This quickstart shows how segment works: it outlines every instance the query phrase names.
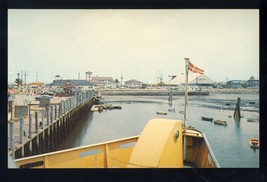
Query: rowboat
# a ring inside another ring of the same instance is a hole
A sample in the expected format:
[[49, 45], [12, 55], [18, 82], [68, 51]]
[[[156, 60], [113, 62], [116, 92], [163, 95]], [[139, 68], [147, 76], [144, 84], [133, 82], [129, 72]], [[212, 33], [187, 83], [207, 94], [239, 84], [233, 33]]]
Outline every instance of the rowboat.
[[227, 126], [228, 125], [226, 121], [219, 120], [215, 120], [214, 123], [215, 124]]
[[205, 117], [201, 117], [202, 120], [207, 121], [211, 121], [212, 123], [213, 119], [214, 118]]
[[157, 111], [156, 114], [163, 115], [167, 115], [167, 112], [161, 111]]
[[247, 122], [256, 122], [256, 120], [252, 119], [247, 119]]
[[260, 144], [260, 142], [258, 138], [256, 137], [252, 137], [251, 139], [250, 137], [249, 144], [250, 142], [250, 147], [253, 148], [259, 148]]

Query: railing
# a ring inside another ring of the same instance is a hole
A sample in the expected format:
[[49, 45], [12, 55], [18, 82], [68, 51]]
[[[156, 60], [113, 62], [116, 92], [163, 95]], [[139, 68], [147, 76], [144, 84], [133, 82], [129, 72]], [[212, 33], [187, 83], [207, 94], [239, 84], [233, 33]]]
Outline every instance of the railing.
[[220, 166], [212, 150], [206, 137], [204, 133], [202, 133], [204, 139], [208, 149], [208, 155], [211, 165], [212, 163], [215, 167], [216, 168], [220, 168]]

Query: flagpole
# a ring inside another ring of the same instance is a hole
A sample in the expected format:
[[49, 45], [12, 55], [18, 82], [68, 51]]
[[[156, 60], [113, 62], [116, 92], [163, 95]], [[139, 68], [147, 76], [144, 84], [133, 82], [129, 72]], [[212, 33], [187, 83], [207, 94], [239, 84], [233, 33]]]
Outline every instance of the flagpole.
[[[185, 74], [186, 72], [185, 79], [185, 97], [184, 112], [184, 132], [186, 132], [187, 126], [187, 109], [188, 93], [187, 91], [188, 87], [187, 89], [188, 85], [188, 64], [189, 58], [184, 58], [185, 60]], [[185, 162], [186, 158], [186, 136], [184, 136], [183, 141], [184, 139], [183, 143], [184, 147], [184, 151], [183, 151], [184, 153], [183, 158]]]
[[184, 112], [184, 129], [188, 128], [187, 127], [187, 112], [188, 96], [188, 64], [189, 58], [184, 58], [185, 60], [185, 74], [186, 72], [185, 81], [185, 97]]

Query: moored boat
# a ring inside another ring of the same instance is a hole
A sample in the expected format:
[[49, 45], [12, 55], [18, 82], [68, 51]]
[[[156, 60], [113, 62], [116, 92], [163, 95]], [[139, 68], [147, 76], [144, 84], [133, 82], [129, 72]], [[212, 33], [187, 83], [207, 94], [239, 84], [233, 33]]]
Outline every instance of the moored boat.
[[167, 115], [167, 112], [161, 111], [157, 111], [156, 114], [163, 115]]
[[251, 139], [250, 137], [249, 144], [250, 142], [250, 147], [253, 148], [259, 148], [260, 144], [260, 142], [258, 138], [256, 137], [252, 137]]
[[201, 117], [202, 120], [207, 121], [213, 121], [213, 118], [205, 117]]
[[214, 120], [214, 124], [222, 125], [227, 126], [228, 125], [226, 121], [218, 120]]
[[252, 119], [247, 119], [247, 122], [256, 122], [256, 120]]

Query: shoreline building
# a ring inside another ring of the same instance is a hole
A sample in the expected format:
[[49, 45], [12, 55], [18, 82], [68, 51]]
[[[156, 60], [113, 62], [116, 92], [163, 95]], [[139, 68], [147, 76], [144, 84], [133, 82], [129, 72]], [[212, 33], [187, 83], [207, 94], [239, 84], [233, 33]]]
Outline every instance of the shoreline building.
[[126, 87], [131, 88], [142, 88], [143, 84], [142, 82], [134, 79], [132, 79], [124, 82]]
[[[188, 72], [188, 90], [196, 91], [199, 90], [206, 90], [210, 89], [214, 87], [215, 82], [208, 77], [208, 76], [204, 74], [200, 74], [196, 73]], [[166, 86], [178, 87], [178, 89], [184, 90], [185, 88], [185, 75], [186, 74], [182, 73], [176, 76], [172, 76], [172, 79], [168, 82], [165, 83]]]
[[102, 88], [115, 88], [117, 84], [116, 83], [113, 79], [112, 77], [101, 77], [95, 76], [97, 77], [92, 77], [90, 81], [95, 87]]
[[46, 85], [49, 89], [51, 91], [60, 93], [64, 92], [70, 94], [68, 95], [72, 95], [75, 91], [84, 91], [92, 89], [93, 85], [92, 83], [91, 83], [87, 80], [76, 80], [66, 79], [64, 80], [55, 80], [51, 83]]

